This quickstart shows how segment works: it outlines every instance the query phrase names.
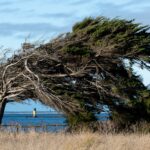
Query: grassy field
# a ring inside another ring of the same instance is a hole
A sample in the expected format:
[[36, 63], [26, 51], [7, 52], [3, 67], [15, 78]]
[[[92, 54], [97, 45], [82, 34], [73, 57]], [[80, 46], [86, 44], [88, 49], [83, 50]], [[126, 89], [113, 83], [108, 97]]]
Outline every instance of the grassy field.
[[77, 134], [54, 133], [37, 133], [33, 132], [27, 133], [20, 133], [16, 134], [10, 133], [6, 133], [2, 132], [1, 134], [0, 132], [0, 150], [150, 150], [150, 134], [123, 134], [102, 134], [86, 132], [82, 132]]

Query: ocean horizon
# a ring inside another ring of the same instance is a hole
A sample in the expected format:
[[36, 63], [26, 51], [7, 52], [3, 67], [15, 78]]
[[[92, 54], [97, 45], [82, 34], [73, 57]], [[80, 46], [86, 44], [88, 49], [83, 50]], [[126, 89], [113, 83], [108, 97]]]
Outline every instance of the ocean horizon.
[[[2, 126], [8, 126], [6, 127], [13, 126], [21, 126], [26, 128], [30, 126], [31, 128], [31, 126], [36, 128], [37, 126], [40, 127], [46, 126], [48, 127], [48, 131], [58, 131], [64, 129], [66, 126], [67, 128], [67, 123], [66, 116], [63, 114], [56, 111], [39, 111], [37, 112], [37, 116], [34, 118], [31, 111], [20, 111], [22, 112], [16, 111], [6, 111], [2, 120]], [[97, 114], [96, 116], [100, 121], [104, 121], [108, 120], [109, 115], [110, 114], [102, 112], [104, 113]]]

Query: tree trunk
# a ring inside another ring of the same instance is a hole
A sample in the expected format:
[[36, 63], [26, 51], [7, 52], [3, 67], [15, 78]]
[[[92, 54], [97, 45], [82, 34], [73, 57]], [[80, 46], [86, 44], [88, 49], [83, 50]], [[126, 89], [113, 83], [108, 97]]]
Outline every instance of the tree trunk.
[[0, 125], [1, 125], [3, 117], [6, 104], [7, 103], [5, 99], [4, 101], [1, 101], [0, 104]]

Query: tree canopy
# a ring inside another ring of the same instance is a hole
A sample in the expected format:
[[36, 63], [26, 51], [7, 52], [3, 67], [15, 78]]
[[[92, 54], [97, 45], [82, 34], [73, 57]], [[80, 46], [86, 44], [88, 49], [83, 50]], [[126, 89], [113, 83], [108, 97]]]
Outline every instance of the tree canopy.
[[[134, 72], [133, 67], [134, 65], [138, 65], [142, 69], [150, 70], [150, 38], [149, 27], [134, 22], [134, 20], [117, 19], [110, 19], [103, 17], [92, 18], [90, 17], [74, 25], [71, 32], [59, 36], [48, 43], [41, 45], [37, 47], [29, 44], [29, 47], [24, 47], [20, 53], [1, 65], [1, 76], [0, 74], [1, 89], [6, 88], [7, 83], [8, 81], [8, 89], [21, 88], [21, 94], [17, 91], [16, 95], [12, 96], [14, 100], [21, 100], [28, 97], [35, 99], [38, 99], [45, 104], [64, 112], [68, 118], [70, 125], [75, 125], [79, 123], [92, 121], [96, 120], [95, 113], [103, 111], [103, 106], [107, 105], [111, 113], [111, 119], [118, 124], [124, 124], [128, 122], [132, 123], [133, 122], [143, 120], [150, 121], [150, 90], [143, 83], [141, 77]], [[4, 95], [13, 94], [12, 90], [8, 90]], [[25, 88], [21, 83], [26, 83]], [[4, 99], [9, 99], [6, 95]]]

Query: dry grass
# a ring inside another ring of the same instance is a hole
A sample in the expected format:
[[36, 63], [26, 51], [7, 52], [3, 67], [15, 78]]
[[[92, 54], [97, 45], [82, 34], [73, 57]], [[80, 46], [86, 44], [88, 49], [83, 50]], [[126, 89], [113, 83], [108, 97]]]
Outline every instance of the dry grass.
[[27, 133], [20, 133], [16, 134], [12, 133], [2, 132], [0, 134], [0, 150], [150, 150], [150, 134], [125, 134], [127, 135], [119, 134], [102, 134], [86, 132], [82, 132], [77, 134], [54, 133], [37, 133], [33, 132]]

